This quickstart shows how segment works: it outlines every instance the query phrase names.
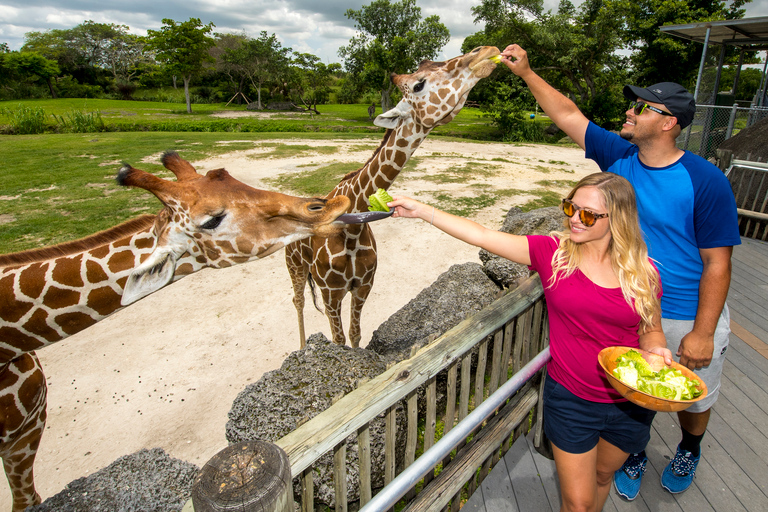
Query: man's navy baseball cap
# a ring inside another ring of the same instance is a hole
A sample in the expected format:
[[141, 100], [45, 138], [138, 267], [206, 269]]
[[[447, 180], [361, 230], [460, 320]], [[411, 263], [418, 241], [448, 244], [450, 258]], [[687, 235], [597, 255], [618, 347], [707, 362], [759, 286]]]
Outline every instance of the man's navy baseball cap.
[[696, 111], [696, 105], [693, 95], [687, 91], [684, 87], [679, 84], [670, 82], [663, 82], [651, 86], [647, 88], [642, 88], [631, 85], [626, 85], [623, 90], [624, 96], [631, 101], [635, 101], [639, 98], [644, 100], [662, 104], [676, 117], [681, 128], [685, 128], [693, 121]]

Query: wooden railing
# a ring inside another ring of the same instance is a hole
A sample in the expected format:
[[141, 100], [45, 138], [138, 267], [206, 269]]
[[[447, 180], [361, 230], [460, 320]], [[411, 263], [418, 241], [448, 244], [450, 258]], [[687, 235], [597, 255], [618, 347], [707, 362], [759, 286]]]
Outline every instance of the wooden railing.
[[[384, 478], [385, 485], [444, 435], [548, 345], [546, 309], [540, 279], [535, 275], [510, 292], [414, 354], [342, 398], [331, 407], [276, 442], [288, 455], [292, 476], [300, 480], [303, 511], [314, 511], [313, 465], [326, 454], [333, 453], [336, 511], [347, 511], [346, 439], [352, 436], [356, 438], [359, 460], [360, 508], [370, 501], [375, 490], [371, 485], [371, 461], [370, 424], [381, 415], [385, 415]], [[403, 500], [409, 503], [408, 510], [426, 510], [420, 503], [428, 503], [435, 510], [435, 496], [447, 496], [437, 509], [456, 511], [460, 508], [463, 494], [470, 495], [518, 436], [540, 425], [540, 371], [479, 429], [463, 439], [452, 456], [448, 456], [407, 493]], [[404, 449], [396, 450], [397, 428], [395, 411], [400, 404], [405, 404], [407, 433]], [[446, 379], [446, 397], [438, 412], [437, 379]], [[421, 413], [418, 406], [420, 390], [425, 398], [426, 405]]]
[[765, 241], [768, 237], [768, 163], [733, 159], [725, 172], [731, 184], [736, 201], [739, 218], [740, 233], [744, 236]]

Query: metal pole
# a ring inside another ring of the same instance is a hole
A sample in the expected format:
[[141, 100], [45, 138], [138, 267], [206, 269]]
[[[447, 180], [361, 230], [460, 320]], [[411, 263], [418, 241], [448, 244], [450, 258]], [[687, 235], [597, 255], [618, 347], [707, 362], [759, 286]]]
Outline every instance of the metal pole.
[[758, 106], [763, 106], [765, 98], [766, 92], [766, 88], [768, 85], [768, 75], [765, 73], [768, 69], [768, 51], [766, 51], [766, 61], [764, 65], [761, 92], [761, 94], [758, 102]]
[[495, 412], [515, 392], [550, 360], [550, 349], [547, 347], [535, 357], [492, 395], [483, 402], [436, 443], [387, 485], [362, 508], [359, 512], [375, 512], [388, 510], [434, 467], [439, 463], [464, 439], [478, 426]]
[[698, 102], [698, 96], [706, 58], [711, 30], [711, 26], [707, 28], [704, 42], [702, 55], [695, 88], [694, 97], [695, 101]]
[[738, 105], [734, 103], [731, 110], [728, 124], [727, 129], [724, 141], [730, 138], [732, 134]]

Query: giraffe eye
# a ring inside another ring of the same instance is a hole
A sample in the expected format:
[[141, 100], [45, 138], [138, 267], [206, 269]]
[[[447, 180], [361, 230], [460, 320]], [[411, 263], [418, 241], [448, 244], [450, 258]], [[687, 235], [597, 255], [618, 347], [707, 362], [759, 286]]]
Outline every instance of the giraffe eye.
[[199, 227], [203, 229], [211, 230], [217, 228], [221, 223], [225, 217], [225, 214], [221, 214], [213, 217]]
[[420, 80], [413, 88], [413, 92], [417, 93], [422, 91], [426, 83], [426, 80]]

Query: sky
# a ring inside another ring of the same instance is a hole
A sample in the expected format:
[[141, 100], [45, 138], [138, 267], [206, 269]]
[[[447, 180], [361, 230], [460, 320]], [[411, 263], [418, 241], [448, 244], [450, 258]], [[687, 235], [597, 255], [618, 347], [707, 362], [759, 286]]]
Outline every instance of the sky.
[[[243, 33], [256, 39], [262, 31], [276, 35], [283, 47], [290, 47], [295, 52], [315, 54], [326, 63], [341, 62], [337, 49], [347, 45], [355, 33], [354, 22], [345, 16], [346, 9], [358, 10], [364, 5], [369, 5], [371, 0], [365, 2], [333, 0], [136, 0], [119, 2], [98, 0], [0, 0], [0, 43], [6, 42], [11, 50], [18, 50], [23, 45], [25, 33], [53, 29], [70, 29], [86, 21], [127, 25], [131, 34], [146, 35], [147, 29], [159, 29], [162, 25], [162, 19], [167, 18], [180, 22], [197, 17], [204, 23], [213, 22], [217, 33]], [[483, 26], [474, 23], [471, 7], [481, 4], [480, 0], [416, 0], [423, 17], [437, 15], [449, 30], [452, 38], [435, 60], [445, 60], [461, 54], [461, 45], [465, 37], [482, 30]], [[746, 17], [768, 16], [768, 0], [754, 0], [746, 6]], [[556, 9], [557, 0], [544, 0], [545, 9]]]

